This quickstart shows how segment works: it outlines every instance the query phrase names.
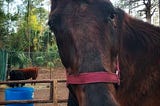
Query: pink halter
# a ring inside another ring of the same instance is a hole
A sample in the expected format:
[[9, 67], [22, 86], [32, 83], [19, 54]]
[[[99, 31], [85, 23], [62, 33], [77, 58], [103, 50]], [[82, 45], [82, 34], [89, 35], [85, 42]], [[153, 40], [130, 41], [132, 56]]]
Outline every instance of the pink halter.
[[119, 61], [117, 56], [117, 61], [116, 66], [117, 70], [116, 73], [104, 72], [106, 71], [99, 72], [95, 72], [81, 73], [77, 75], [67, 75], [67, 84], [82, 84], [97, 83], [103, 82], [106, 83], [115, 83], [120, 84], [120, 74]]

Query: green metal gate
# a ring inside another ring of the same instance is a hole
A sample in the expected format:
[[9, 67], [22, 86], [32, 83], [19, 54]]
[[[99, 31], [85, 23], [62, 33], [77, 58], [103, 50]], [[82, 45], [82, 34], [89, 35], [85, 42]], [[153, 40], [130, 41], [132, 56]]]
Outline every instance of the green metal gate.
[[0, 81], [5, 81], [6, 80], [7, 66], [7, 56], [8, 58], [7, 53], [5, 50], [0, 50]]

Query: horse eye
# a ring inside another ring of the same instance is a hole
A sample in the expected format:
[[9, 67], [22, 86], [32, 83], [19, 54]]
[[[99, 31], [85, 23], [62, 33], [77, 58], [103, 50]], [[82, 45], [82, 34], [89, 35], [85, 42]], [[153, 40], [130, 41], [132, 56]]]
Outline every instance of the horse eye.
[[115, 15], [113, 12], [110, 16], [111, 20], [112, 19], [116, 16]]
[[110, 14], [107, 18], [107, 22], [110, 22], [114, 19], [115, 15], [116, 14]]

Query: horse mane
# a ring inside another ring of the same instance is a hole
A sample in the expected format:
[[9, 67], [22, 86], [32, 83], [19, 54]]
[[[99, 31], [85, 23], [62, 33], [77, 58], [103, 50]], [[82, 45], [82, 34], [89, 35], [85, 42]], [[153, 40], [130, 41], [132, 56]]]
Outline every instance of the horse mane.
[[[118, 12], [117, 12], [119, 20], [121, 20], [121, 23], [120, 21], [118, 22], [119, 28], [117, 29], [120, 29], [119, 32], [120, 39], [121, 51], [122, 52], [129, 56], [134, 56], [134, 58], [136, 57], [140, 59], [141, 58], [145, 59], [149, 57], [149, 61], [154, 61], [160, 58], [160, 27], [157, 27], [146, 22], [142, 21], [138, 19], [136, 19], [130, 16], [123, 11], [119, 9], [118, 8]], [[122, 26], [124, 27], [121, 27]]]
[[[121, 73], [121, 79], [122, 85], [121, 87], [125, 86], [121, 92], [120, 95], [124, 93], [125, 93], [130, 96], [125, 96], [120, 100], [121, 104], [130, 105], [132, 104], [130, 103], [138, 103], [134, 105], [136, 105], [140, 104], [144, 99], [145, 101], [144, 95], [150, 95], [155, 94], [157, 93], [155, 89], [159, 89], [160, 85], [159, 83], [160, 79], [159, 74], [160, 76], [160, 27], [157, 27], [148, 23], [132, 17], [127, 14], [122, 10], [121, 9], [117, 9], [117, 34], [119, 41], [119, 53]], [[152, 93], [150, 93], [154, 91], [156, 92]], [[121, 96], [118, 98], [122, 98]], [[139, 101], [141, 102], [136, 102]]]

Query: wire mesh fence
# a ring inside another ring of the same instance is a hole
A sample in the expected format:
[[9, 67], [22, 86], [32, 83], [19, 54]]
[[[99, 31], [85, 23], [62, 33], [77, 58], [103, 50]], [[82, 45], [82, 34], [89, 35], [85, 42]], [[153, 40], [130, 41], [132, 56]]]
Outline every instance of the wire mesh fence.
[[52, 68], [62, 66], [61, 61], [58, 54], [55, 52], [9, 52], [9, 54], [8, 63], [9, 67], [20, 68], [31, 66], [35, 66], [44, 67]]

